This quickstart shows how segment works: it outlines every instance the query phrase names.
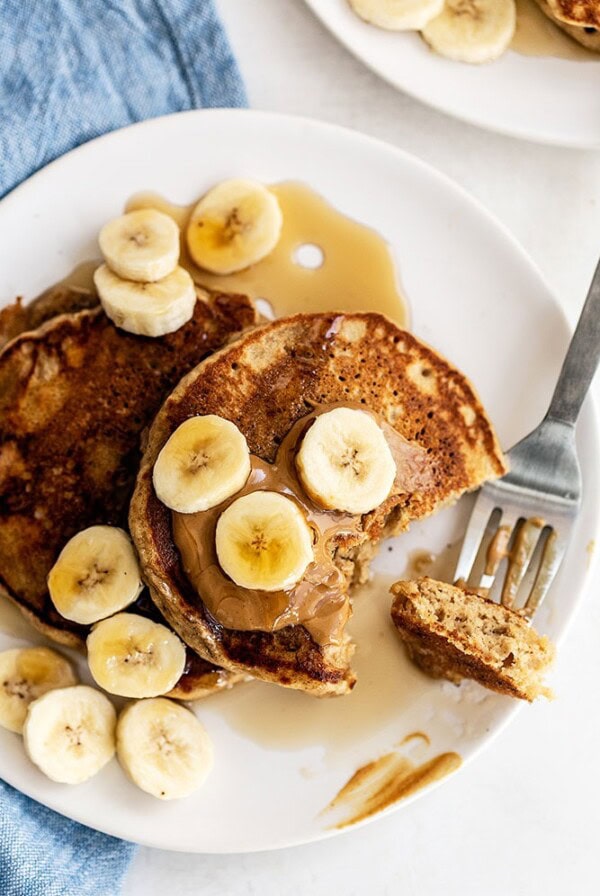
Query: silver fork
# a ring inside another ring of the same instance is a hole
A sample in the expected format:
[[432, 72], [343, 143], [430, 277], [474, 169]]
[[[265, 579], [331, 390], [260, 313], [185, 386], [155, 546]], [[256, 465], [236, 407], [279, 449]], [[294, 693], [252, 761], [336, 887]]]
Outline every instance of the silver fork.
[[[581, 406], [590, 386], [600, 359], [600, 262], [594, 275], [586, 301], [565, 358], [548, 412], [539, 426], [507, 453], [510, 472], [499, 480], [486, 484], [479, 490], [469, 521], [455, 572], [455, 580], [468, 582], [471, 587], [491, 590], [504, 557], [507, 563], [500, 600], [504, 605], [515, 608], [515, 599], [528, 569], [533, 582], [518, 611], [530, 619], [545, 597], [565, 555], [581, 502], [582, 481], [575, 443], [575, 425]], [[487, 539], [494, 532], [483, 558], [484, 535]]]

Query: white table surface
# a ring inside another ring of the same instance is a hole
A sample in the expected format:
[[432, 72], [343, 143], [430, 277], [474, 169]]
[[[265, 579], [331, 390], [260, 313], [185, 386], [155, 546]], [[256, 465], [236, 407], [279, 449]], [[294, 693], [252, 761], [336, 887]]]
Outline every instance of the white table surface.
[[[559, 653], [555, 683], [558, 699], [524, 708], [513, 723], [471, 766], [405, 810], [327, 842], [274, 852], [242, 856], [193, 856], [139, 849], [124, 885], [124, 896], [200, 896], [267, 896], [353, 894], [448, 896], [529, 896], [597, 893], [600, 876], [600, 701], [600, 569], [598, 563], [585, 600]], [[244, 75], [252, 107], [309, 116], [351, 127], [383, 139], [417, 155], [461, 183], [507, 225], [535, 261], [574, 322], [600, 252], [600, 153], [566, 150], [521, 142], [482, 131], [430, 110], [391, 88], [365, 69], [327, 34], [300, 0], [216, 0]]]

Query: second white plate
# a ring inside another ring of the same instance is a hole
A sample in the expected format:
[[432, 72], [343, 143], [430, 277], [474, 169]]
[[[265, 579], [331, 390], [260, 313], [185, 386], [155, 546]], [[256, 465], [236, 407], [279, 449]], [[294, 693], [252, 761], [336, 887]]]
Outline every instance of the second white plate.
[[600, 60], [584, 61], [538, 56], [525, 56], [510, 50], [498, 61], [484, 65], [466, 65], [445, 59], [430, 51], [418, 34], [385, 31], [365, 23], [350, 9], [347, 0], [304, 0], [314, 13], [341, 43], [366, 65], [394, 86], [427, 104], [476, 125], [513, 136], [551, 144], [584, 148], [600, 148]]

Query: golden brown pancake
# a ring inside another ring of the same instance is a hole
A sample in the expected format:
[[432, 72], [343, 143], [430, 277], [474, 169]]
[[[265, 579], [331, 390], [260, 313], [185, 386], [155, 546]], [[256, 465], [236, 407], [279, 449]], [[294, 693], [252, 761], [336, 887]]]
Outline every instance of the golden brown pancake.
[[[46, 576], [63, 546], [74, 533], [98, 522], [127, 526], [127, 511], [140, 457], [140, 438], [164, 398], [185, 372], [257, 320], [254, 308], [246, 296], [215, 294], [198, 300], [193, 319], [173, 334], [157, 339], [136, 336], [117, 329], [99, 308], [59, 315], [32, 332], [16, 335], [0, 354], [0, 593], [15, 602], [34, 625], [52, 638], [70, 646], [81, 646], [87, 630], [60, 617], [51, 602], [46, 587]], [[64, 308], [69, 296], [58, 295], [33, 313], [48, 315]], [[196, 678], [220, 672], [211, 664], [195, 665]], [[23, 310], [29, 322], [32, 312]]]
[[0, 350], [12, 339], [23, 332], [34, 330], [49, 320], [61, 314], [71, 313], [96, 307], [99, 299], [91, 289], [62, 284], [46, 291], [33, 301], [25, 305], [20, 297], [12, 304], [0, 309]]
[[409, 444], [422, 450], [428, 472], [427, 488], [417, 482], [393, 493], [378, 509], [358, 519], [357, 533], [332, 539], [329, 550], [348, 582], [365, 579], [368, 563], [382, 538], [405, 530], [411, 521], [427, 516], [488, 479], [504, 474], [506, 466], [493, 429], [469, 381], [439, 354], [379, 314], [299, 314], [255, 330], [202, 363], [182, 380], [160, 410], [151, 428], [131, 507], [130, 527], [154, 601], [183, 640], [208, 659], [233, 670], [320, 695], [347, 693], [356, 680], [348, 664], [352, 648], [347, 636], [339, 644], [318, 644], [304, 627], [295, 624], [276, 631], [237, 631], [224, 628], [210, 613], [186, 577], [172, 533], [170, 512], [156, 497], [152, 483], [152, 469], [158, 453], [174, 430], [190, 415], [218, 414], [234, 422], [246, 437], [251, 453], [272, 464], [279, 446], [294, 424], [318, 406], [349, 402], [374, 412]]

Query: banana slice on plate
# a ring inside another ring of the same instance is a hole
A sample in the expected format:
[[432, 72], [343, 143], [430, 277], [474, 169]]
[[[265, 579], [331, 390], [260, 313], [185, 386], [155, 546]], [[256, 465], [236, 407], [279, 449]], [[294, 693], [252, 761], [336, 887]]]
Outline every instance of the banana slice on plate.
[[434, 17], [440, 13], [444, 6], [444, 0], [349, 0], [350, 7], [364, 20], [381, 28], [391, 30], [420, 30]]
[[94, 282], [104, 311], [117, 327], [134, 334], [152, 337], [159, 337], [177, 330], [193, 317], [196, 301], [196, 294], [193, 280], [187, 271], [177, 266], [172, 272], [160, 280], [152, 282], [140, 282], [123, 279], [104, 264], [94, 272]]
[[515, 0], [446, 0], [444, 10], [423, 28], [422, 35], [431, 48], [441, 55], [456, 61], [477, 64], [495, 60], [507, 50], [513, 38], [516, 26], [516, 7]]
[[22, 732], [29, 704], [51, 690], [68, 687], [77, 684], [78, 679], [70, 662], [61, 655], [46, 647], [8, 649], [0, 654], [0, 726], [18, 734]]
[[382, 430], [374, 419], [367, 413], [349, 408], [336, 408], [317, 417], [302, 440], [296, 459], [296, 464], [300, 480], [307, 493], [320, 507], [356, 514], [364, 514], [376, 508], [389, 496], [396, 474], [396, 466], [389, 446]]
[[48, 777], [56, 782], [68, 784], [79, 784], [91, 778], [107, 764], [115, 753], [116, 712], [108, 698], [98, 690], [87, 686], [79, 685], [49, 692], [32, 703], [29, 708], [23, 731], [25, 749], [30, 759]]
[[219, 562], [224, 572], [238, 585], [245, 588], [272, 591], [289, 589], [299, 581], [314, 558], [312, 531], [298, 505], [292, 500], [278, 493], [269, 491], [255, 491], [235, 500], [220, 516], [216, 528], [216, 549]]
[[179, 229], [171, 217], [155, 209], [148, 208], [130, 212], [108, 222], [101, 230], [99, 236], [99, 244], [103, 257], [112, 271], [123, 279], [144, 282], [159, 281], [174, 271], [178, 263], [180, 248], [180, 238]]
[[187, 229], [187, 242], [190, 254], [197, 265], [216, 274], [231, 274], [258, 262], [269, 254], [278, 242], [282, 225], [282, 214], [276, 198], [268, 189], [258, 182], [244, 179], [230, 179], [220, 183], [208, 192], [194, 208]]
[[165, 698], [142, 700], [130, 705], [120, 715], [117, 728], [117, 754], [121, 765], [136, 785], [146, 792], [160, 799], [169, 800], [188, 796], [203, 784], [213, 765], [213, 751], [212, 744], [203, 726], [191, 711]]
[[190, 417], [179, 426], [164, 445], [154, 465], [153, 482], [157, 497], [170, 509], [183, 513], [203, 511], [217, 505], [241, 489], [249, 477], [251, 468], [249, 451], [245, 437], [233, 423], [216, 415]]
[[124, 530], [106, 525], [99, 525], [83, 530], [70, 539], [63, 549], [48, 576], [48, 587], [51, 598], [58, 612], [67, 619], [85, 625], [94, 623], [123, 609], [137, 599], [143, 587], [139, 564], [130, 538]]
[[168, 628], [145, 617], [131, 613], [120, 613], [98, 623], [87, 638], [88, 661], [91, 674], [98, 685], [111, 694], [132, 698], [155, 697], [166, 693], [174, 687], [183, 673], [186, 660], [186, 649], [178, 637]]

